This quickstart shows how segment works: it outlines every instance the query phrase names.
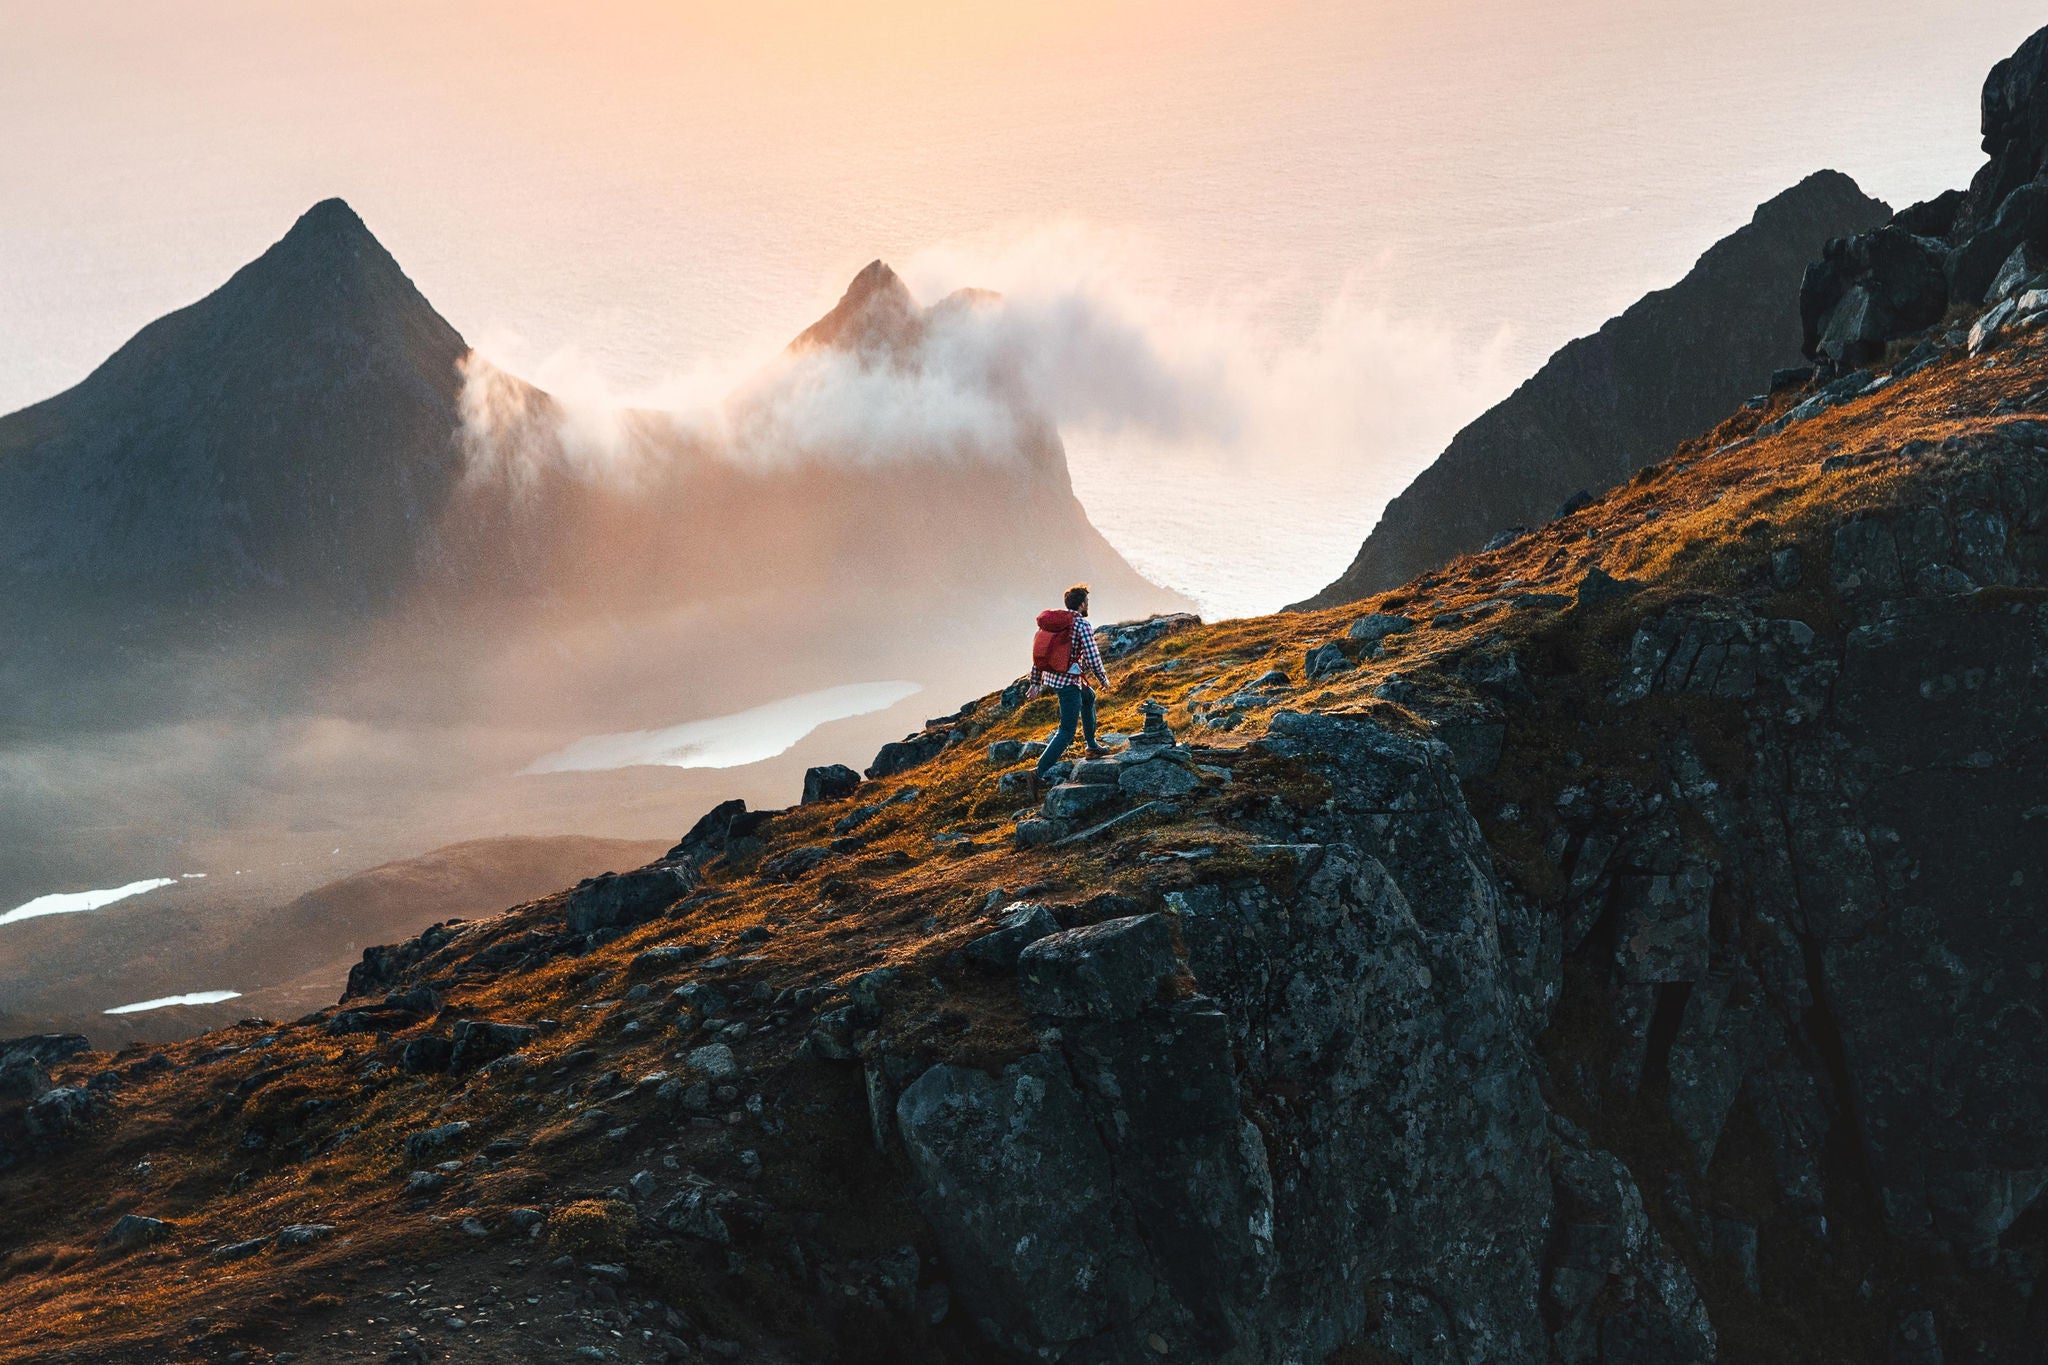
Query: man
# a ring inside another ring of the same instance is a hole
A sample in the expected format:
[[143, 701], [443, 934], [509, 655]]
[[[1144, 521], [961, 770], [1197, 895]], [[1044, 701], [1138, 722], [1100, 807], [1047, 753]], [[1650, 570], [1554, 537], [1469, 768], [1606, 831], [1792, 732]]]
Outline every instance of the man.
[[1110, 685], [1088, 616], [1089, 587], [1078, 583], [1064, 593], [1065, 610], [1048, 610], [1038, 616], [1029, 695], [1036, 696], [1045, 687], [1056, 689], [1060, 700], [1060, 724], [1035, 765], [1031, 780], [1031, 794], [1035, 800], [1048, 772], [1070, 744], [1078, 724], [1082, 730], [1088, 757], [1102, 757], [1108, 752], [1096, 743], [1096, 692], [1087, 684], [1091, 678], [1105, 691]]

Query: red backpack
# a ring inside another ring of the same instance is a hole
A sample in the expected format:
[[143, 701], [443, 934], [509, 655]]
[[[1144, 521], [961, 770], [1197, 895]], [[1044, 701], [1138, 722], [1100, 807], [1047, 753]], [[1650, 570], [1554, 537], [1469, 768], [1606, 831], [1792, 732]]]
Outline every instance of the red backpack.
[[1047, 673], [1062, 674], [1068, 671], [1072, 663], [1074, 612], [1065, 610], [1049, 610], [1039, 613], [1033, 645], [1033, 668]]

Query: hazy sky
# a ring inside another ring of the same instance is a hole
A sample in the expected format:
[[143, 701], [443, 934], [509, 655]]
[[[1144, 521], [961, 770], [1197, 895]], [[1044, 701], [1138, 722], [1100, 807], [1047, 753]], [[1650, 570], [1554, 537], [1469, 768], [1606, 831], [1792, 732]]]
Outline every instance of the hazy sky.
[[2042, 20], [2038, 5], [1981, 0], [1382, 3], [753, 3], [749, 4], [0, 3], [0, 411], [72, 384], [143, 323], [210, 290], [322, 196], [346, 196], [450, 321], [501, 362], [552, 384], [631, 396], [737, 368], [805, 325], [871, 256], [890, 258], [923, 292], [968, 282], [1085, 303], [1139, 330], [1190, 377], [1214, 371], [1242, 408], [1235, 426], [1187, 430], [1108, 417], [1068, 432], [1077, 481], [1094, 517], [1141, 566], [1227, 611], [1274, 606], [1331, 578], [1392, 493], [1467, 419], [1532, 370], [1551, 349], [1676, 276], [1761, 200], [1820, 166], [1836, 166], [1897, 205], [1964, 181], [1976, 164], [1976, 94], [1986, 69]]

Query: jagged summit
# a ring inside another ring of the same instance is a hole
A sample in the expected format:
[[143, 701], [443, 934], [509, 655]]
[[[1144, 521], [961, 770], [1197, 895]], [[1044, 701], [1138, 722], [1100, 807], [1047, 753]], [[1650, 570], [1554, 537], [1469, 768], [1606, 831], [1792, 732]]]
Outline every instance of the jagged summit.
[[1709, 247], [1683, 279], [1640, 300], [1593, 334], [1567, 343], [1516, 391], [1458, 432], [1440, 456], [1388, 505], [1344, 575], [1299, 606], [1326, 606], [1385, 590], [1510, 531], [1542, 525], [1576, 494], [1606, 490], [1768, 385], [1774, 370], [1800, 360], [1800, 322], [1795, 296], [1803, 267], [1828, 239], [1878, 223], [1891, 211], [1838, 171], [1815, 172], [1758, 207], [1750, 222]]
[[1955, 309], [2019, 301], [2048, 273], [2048, 41], [2048, 27], [2033, 34], [1989, 72], [1980, 97], [1981, 144], [1988, 157], [1966, 190], [1953, 189], [1904, 209], [1883, 224], [1827, 242], [1803, 277], [1800, 300], [1805, 352], [1826, 370], [1849, 370], [1882, 359], [1891, 346], [1939, 325]]
[[0, 500], [11, 512], [0, 532], [0, 570], [21, 589], [16, 606], [90, 613], [155, 605], [215, 609], [261, 600], [321, 611], [360, 611], [396, 592], [414, 568], [422, 529], [430, 526], [461, 466], [454, 441], [464, 339], [436, 312], [348, 204], [332, 198], [311, 207], [283, 237], [205, 298], [147, 325], [74, 388], [0, 420]]
[[882, 351], [898, 349], [914, 344], [919, 335], [923, 315], [902, 279], [884, 262], [877, 258], [859, 271], [833, 308], [791, 342], [793, 352], [829, 346], [862, 351]]
[[316, 310], [324, 303], [330, 307], [353, 296], [384, 314], [387, 322], [425, 321], [425, 315], [439, 316], [389, 252], [350, 205], [338, 197], [320, 201], [304, 212], [281, 238], [233, 276], [224, 290], [232, 295], [263, 284], [296, 290], [300, 306]]
[[368, 247], [382, 252], [383, 248], [355, 210], [341, 197], [330, 197], [314, 204], [301, 215], [287, 232], [265, 255], [297, 255], [337, 251], [356, 252]]

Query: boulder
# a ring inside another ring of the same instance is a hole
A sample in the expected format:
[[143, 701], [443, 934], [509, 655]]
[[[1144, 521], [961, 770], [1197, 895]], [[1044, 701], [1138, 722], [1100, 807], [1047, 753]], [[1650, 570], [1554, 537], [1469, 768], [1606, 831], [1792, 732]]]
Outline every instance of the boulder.
[[763, 870], [772, 876], [782, 880], [794, 880], [816, 869], [832, 856], [832, 851], [828, 844], [800, 846], [766, 863]]
[[1623, 598], [1633, 591], [1635, 585], [1629, 581], [1617, 579], [1596, 564], [1586, 569], [1575, 589], [1574, 597], [1577, 608], [1588, 609]]
[[[1553, 519], [1563, 519], [1590, 505], [1595, 500], [1591, 491], [1582, 488], [1575, 491], [1564, 499], [1558, 506], [1553, 515]], [[1773, 383], [1775, 387], [1776, 377], [1774, 373]]]
[[599, 929], [632, 927], [655, 918], [697, 886], [701, 877], [693, 860], [659, 862], [627, 873], [606, 873], [583, 884], [570, 893], [566, 907], [567, 928], [573, 933], [588, 934]]
[[1387, 636], [1412, 630], [1414, 626], [1414, 621], [1405, 616], [1386, 613], [1374, 613], [1354, 621], [1347, 632], [1350, 639], [1361, 642], [1369, 647], [1378, 645]]
[[109, 1109], [109, 1102], [98, 1093], [84, 1086], [67, 1086], [46, 1091], [30, 1103], [25, 1114], [25, 1123], [30, 1136], [48, 1140], [70, 1135], [88, 1127]]
[[870, 779], [880, 779], [896, 775], [928, 761], [943, 751], [953, 738], [954, 731], [943, 728], [924, 731], [908, 736], [904, 740], [884, 744], [864, 774]]
[[1111, 1321], [1133, 1316], [1148, 1295], [1144, 1279], [1123, 1264], [1109, 1156], [1064, 1063], [1053, 1057], [1032, 1053], [994, 1076], [973, 1068], [942, 1065], [930, 1068], [904, 1089], [896, 1104], [897, 1125], [917, 1181], [921, 1206], [939, 1239], [950, 1274], [998, 1343], [1023, 1353], [1053, 1352], [1100, 1333]]
[[721, 1246], [730, 1244], [732, 1237], [729, 1227], [719, 1212], [712, 1192], [700, 1187], [693, 1187], [681, 1193], [655, 1213], [656, 1224], [677, 1234]]
[[1060, 825], [1051, 820], [1034, 818], [1018, 820], [1015, 833], [1015, 840], [1018, 847], [1023, 848], [1041, 847], [1052, 843], [1061, 837], [1062, 830]]
[[1986, 301], [1995, 303], [2021, 294], [2036, 277], [2048, 268], [2048, 253], [2040, 253], [2027, 243], [2022, 243], [2014, 249], [1999, 270], [1987, 292]]
[[1123, 763], [1115, 758], [1084, 759], [1074, 764], [1067, 780], [1077, 783], [1115, 785], [1124, 768]]
[[160, 1240], [172, 1233], [177, 1225], [163, 1219], [131, 1213], [121, 1217], [102, 1239], [101, 1246], [113, 1249], [123, 1249]]
[[382, 1003], [386, 1010], [417, 1016], [427, 1016], [437, 1014], [443, 1005], [439, 994], [430, 987], [422, 984], [389, 993]]
[[741, 1070], [731, 1047], [723, 1043], [714, 1043], [692, 1049], [686, 1054], [685, 1061], [692, 1070], [711, 1083], [729, 1081], [737, 1077]]
[[1170, 797], [1184, 794], [1200, 787], [1200, 779], [1188, 763], [1159, 757], [1143, 761], [1124, 764], [1117, 779], [1118, 788], [1124, 795], [1148, 798]]
[[1023, 742], [1013, 739], [993, 741], [988, 748], [988, 759], [993, 766], [1006, 767], [1019, 762], [1023, 756]]
[[2048, 254], [2048, 184], [2033, 183], [2018, 186], [2000, 204], [1988, 222], [1949, 251], [1945, 260], [1950, 295], [1959, 302], [1973, 304], [1985, 301], [2004, 264], [2023, 246]]
[[91, 1042], [86, 1036], [78, 1034], [37, 1034], [0, 1041], [0, 1064], [13, 1057], [24, 1057], [43, 1067], [48, 1067], [69, 1058], [92, 1050]]
[[1305, 656], [1304, 665], [1305, 675], [1312, 680], [1319, 680], [1356, 667], [1336, 642], [1330, 642], [1309, 651]]
[[1031, 944], [1060, 931], [1058, 922], [1042, 904], [1021, 903], [1012, 907], [1000, 922], [998, 928], [969, 942], [963, 950], [969, 961], [1005, 972], [1015, 967], [1022, 951]]
[[335, 1225], [320, 1223], [294, 1223], [281, 1228], [275, 1236], [274, 1245], [279, 1250], [301, 1249], [310, 1246], [335, 1232]]
[[1550, 1300], [1560, 1322], [1551, 1359], [1573, 1365], [1626, 1361], [1627, 1365], [1712, 1365], [1718, 1357], [1718, 1340], [1697, 1287], [1681, 1262], [1672, 1256], [1646, 1215], [1641, 1194], [1626, 1165], [1612, 1154], [1590, 1148], [1583, 1134], [1558, 1119], [1560, 1150], [1554, 1169], [1558, 1210], [1558, 1261], [1551, 1273]]
[[417, 1162], [428, 1156], [461, 1142], [472, 1131], [472, 1124], [462, 1119], [412, 1133], [405, 1139], [404, 1148], [408, 1161]]
[[1114, 801], [1117, 796], [1117, 788], [1097, 783], [1063, 783], [1054, 787], [1047, 793], [1043, 805], [1044, 814], [1049, 820], [1070, 822], [1078, 820]]
[[2017, 304], [2015, 300], [2009, 299], [1996, 305], [1975, 321], [1970, 330], [1967, 344], [1970, 355], [1980, 354], [1992, 348], [1999, 339], [2001, 331], [2017, 316]]
[[1825, 354], [1840, 366], [1863, 365], [1881, 356], [1888, 341], [1938, 323], [1949, 305], [1950, 285], [1942, 242], [1916, 235], [1895, 224], [1888, 224], [1873, 231], [1828, 241], [1820, 261], [1809, 267], [1801, 287], [1801, 307], [1808, 356]]
[[30, 1053], [18, 1052], [0, 1057], [0, 1100], [32, 1101], [52, 1088], [52, 1081], [44, 1068]]
[[747, 814], [746, 802], [740, 799], [730, 799], [715, 806], [695, 823], [678, 844], [665, 855], [664, 861], [703, 861], [725, 849], [734, 819]]
[[804, 777], [801, 804], [808, 805], [824, 801], [840, 800], [851, 796], [859, 786], [861, 779], [860, 774], [845, 764], [808, 767]]
[[405, 1071], [412, 1074], [430, 1074], [449, 1070], [455, 1046], [450, 1038], [427, 1036], [407, 1041], [400, 1052], [400, 1064]]
[[530, 1025], [464, 1020], [454, 1026], [448, 1065], [449, 1071], [460, 1072], [474, 1069], [496, 1059], [518, 1051], [539, 1036], [540, 1029]]
[[211, 1259], [225, 1261], [245, 1259], [267, 1249], [271, 1244], [272, 1240], [269, 1234], [255, 1238], [224, 1244], [213, 1249], [209, 1254]]
[[1163, 985], [1178, 972], [1170, 928], [1162, 915], [1154, 914], [1112, 920], [1039, 938], [1021, 952], [1018, 964], [1025, 1003], [1034, 1013], [1053, 1018], [1089, 1018], [1111, 1020], [1132, 1018], [1156, 1002]]
[[628, 965], [629, 974], [639, 976], [654, 975], [673, 970], [700, 956], [702, 951], [696, 944], [660, 944], [638, 953]]
[[1106, 660], [1113, 660], [1161, 638], [1201, 625], [1200, 617], [1190, 613], [1169, 613], [1146, 618], [1138, 621], [1094, 626], [1098, 647]]

